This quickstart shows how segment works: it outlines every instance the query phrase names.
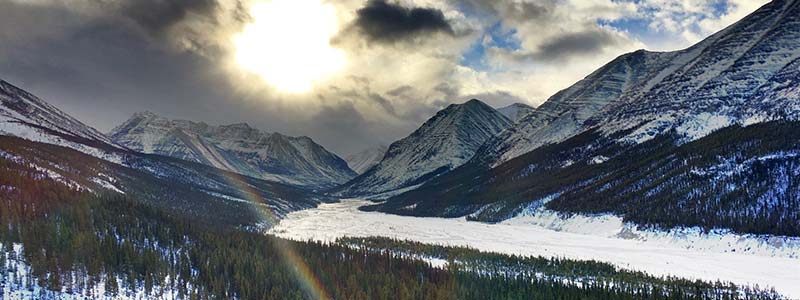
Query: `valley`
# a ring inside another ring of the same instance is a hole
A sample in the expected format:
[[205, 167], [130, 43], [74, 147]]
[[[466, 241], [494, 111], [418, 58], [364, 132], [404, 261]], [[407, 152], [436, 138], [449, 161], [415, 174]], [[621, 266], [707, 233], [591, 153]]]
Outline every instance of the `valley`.
[[[792, 297], [800, 297], [800, 287], [796, 282], [800, 276], [800, 238], [787, 238], [777, 247], [767, 245], [767, 238], [692, 234], [683, 237], [667, 238], [652, 237], [647, 241], [609, 237], [608, 233], [623, 229], [599, 220], [595, 223], [582, 221], [584, 234], [562, 231], [556, 231], [524, 222], [524, 217], [510, 220], [497, 224], [470, 222], [463, 219], [425, 218], [391, 215], [375, 212], [361, 212], [358, 207], [372, 203], [364, 200], [350, 199], [339, 203], [323, 204], [316, 208], [291, 213], [268, 233], [281, 237], [301, 241], [310, 240], [332, 242], [344, 237], [383, 237], [439, 245], [470, 247], [479, 250], [514, 255], [590, 260], [610, 263], [620, 268], [641, 271], [658, 276], [674, 276], [712, 281], [729, 281], [742, 285], [758, 285], [762, 287], [773, 287], [782, 294]], [[763, 247], [753, 253], [737, 253], [730, 250], [740, 247], [751, 248]]]
[[[0, 24], [7, 20], [5, 9], [22, 14], [48, 11], [47, 18], [77, 13], [76, 27], [125, 18], [121, 32], [137, 26], [145, 44], [181, 36], [178, 40], [148, 47], [141, 59], [169, 48], [170, 58], [153, 65], [118, 65], [119, 56], [105, 63], [107, 83], [72, 75], [82, 68], [61, 68], [49, 54], [47, 72], [71, 71], [17, 80], [32, 69], [7, 67], [5, 48], [36, 48], [33, 42], [3, 47], [8, 37], [25, 39], [0, 26], [0, 215], [0, 299], [75, 300], [287, 300], [463, 300], [727, 300], [800, 300], [800, 0], [775, 0], [746, 7], [724, 0], [687, 10], [686, 14], [710, 11], [728, 24], [680, 16], [706, 31], [654, 51], [639, 32], [664, 34], [656, 21], [633, 32], [624, 23], [654, 12], [653, 1], [608, 1], [620, 16], [590, 17], [574, 14], [588, 32], [559, 32], [559, 26], [536, 28], [536, 40], [521, 41], [531, 28], [555, 22], [528, 22], [535, 18], [572, 15], [576, 1], [471, 1], [459, 4], [436, 0], [437, 7], [416, 7], [418, 1], [371, 0], [344, 6], [336, 0], [209, 1], [208, 7], [183, 7], [186, 1], [152, 1], [175, 9], [144, 21], [131, 0], [120, 0], [120, 7], [49, 3], [0, 3]], [[202, 40], [228, 17], [216, 13], [231, 8], [235, 27], [213, 40], [235, 41], [233, 46]], [[270, 22], [283, 18], [330, 22], [282, 28], [251, 24], [266, 14]], [[308, 38], [320, 39], [275, 57], [260, 57], [280, 46], [297, 44]], [[80, 39], [111, 31], [84, 28], [66, 40]], [[115, 77], [151, 69], [164, 72], [111, 82]], [[156, 68], [175, 61], [195, 67], [179, 71]], [[305, 75], [341, 58], [342, 64], [311, 77]], [[258, 35], [288, 33], [280, 45]], [[386, 64], [394, 67], [375, 76], [370, 69]], [[548, 66], [571, 75], [544, 76]], [[272, 74], [276, 63], [285, 61], [285, 74]], [[51, 29], [31, 34], [45, 42]], [[226, 74], [238, 68], [264, 74]], [[326, 31], [313, 37], [299, 27]], [[330, 49], [335, 56], [321, 57], [318, 49]], [[159, 82], [139, 85], [143, 77]], [[345, 58], [364, 61], [346, 65]], [[95, 63], [86, 57], [78, 65]]]

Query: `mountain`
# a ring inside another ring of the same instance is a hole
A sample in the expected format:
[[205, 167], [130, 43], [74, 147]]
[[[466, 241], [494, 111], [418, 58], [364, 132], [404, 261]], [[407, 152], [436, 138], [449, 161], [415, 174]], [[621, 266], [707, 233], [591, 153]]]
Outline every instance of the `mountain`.
[[[202, 219], [205, 223], [222, 223], [240, 226], [268, 226], [289, 212], [312, 207], [330, 198], [283, 184], [240, 175], [206, 165], [170, 157], [140, 153], [115, 143], [104, 135], [37, 97], [5, 81], [0, 81], [0, 164], [4, 171], [26, 175], [36, 182], [53, 181], [72, 190], [101, 194], [134, 195], [141, 201], [186, 217]], [[41, 192], [34, 189], [33, 194]]]
[[588, 128], [586, 121], [604, 110], [610, 105], [618, 101], [622, 95], [635, 92], [642, 88], [646, 88], [660, 71], [673, 65], [674, 54], [649, 52], [643, 50], [621, 56], [607, 64], [572, 86], [555, 94], [541, 105], [526, 115], [513, 126], [488, 142], [476, 153], [476, 158], [480, 163], [495, 166], [546, 144], [558, 142], [577, 134]]
[[9, 135], [21, 137], [30, 140], [59, 145], [77, 150], [98, 157], [111, 159], [115, 152], [126, 148], [116, 144], [100, 132], [86, 125], [55, 107], [35, 96], [5, 81], [0, 80], [0, 135]]
[[389, 147], [382, 145], [369, 148], [357, 153], [348, 156], [344, 159], [347, 161], [349, 167], [359, 174], [362, 174], [370, 168], [375, 165], [379, 163], [384, 156]]
[[499, 112], [479, 100], [473, 99], [465, 103], [450, 105], [425, 122], [422, 126], [408, 136], [392, 144], [381, 161], [363, 174], [337, 189], [337, 193], [344, 196], [373, 195], [416, 186], [451, 170], [467, 161], [484, 142], [499, 132], [511, 126], [511, 122]]
[[131, 149], [141, 152], [169, 156], [200, 163], [262, 179], [311, 188], [322, 188], [335, 186], [355, 177], [356, 173], [348, 167], [345, 161], [307, 137], [291, 137], [276, 133], [263, 132], [244, 123], [218, 126], [183, 120], [170, 120], [150, 112], [135, 113], [130, 119], [112, 130], [109, 134], [112, 140]]
[[772, 2], [741, 21], [684, 50], [672, 52], [650, 52], [642, 50], [621, 56], [574, 85], [556, 94], [509, 130], [500, 134], [479, 151], [475, 158], [491, 166], [495, 166], [545, 145], [562, 141], [595, 126], [603, 127], [602, 132], [609, 134], [626, 130], [635, 130], [624, 138], [631, 141], [643, 141], [669, 129], [677, 129], [691, 141], [727, 125], [750, 123], [781, 118], [780, 109], [785, 108], [782, 101], [769, 101], [770, 97], [786, 97], [771, 92], [786, 92], [779, 88], [796, 72], [797, 46], [796, 1], [781, 1]]
[[609, 213], [624, 216], [625, 220], [649, 226], [694, 226], [728, 228], [739, 232], [800, 235], [800, 176], [799, 145], [796, 132], [800, 126], [800, 1], [777, 0], [764, 6], [744, 19], [685, 50], [660, 53], [639, 51], [621, 56], [571, 87], [558, 93], [514, 126], [486, 143], [468, 163], [409, 192], [389, 199], [386, 203], [365, 209], [426, 216], [465, 216], [482, 221], [499, 221], [521, 213], [545, 209], [568, 213]]
[[515, 103], [498, 109], [496, 110], [505, 116], [514, 123], [518, 122], [520, 120], [534, 110], [534, 108], [526, 104], [520, 103]]

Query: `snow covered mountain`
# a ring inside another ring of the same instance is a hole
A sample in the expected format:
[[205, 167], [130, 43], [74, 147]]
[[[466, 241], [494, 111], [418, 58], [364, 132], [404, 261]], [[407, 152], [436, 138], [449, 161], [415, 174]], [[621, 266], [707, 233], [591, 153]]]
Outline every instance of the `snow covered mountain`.
[[[93, 128], [86, 125], [39, 98], [5, 81], [0, 81], [0, 161], [4, 171], [29, 176], [34, 180], [49, 180], [65, 186], [70, 189], [100, 193], [136, 194], [139, 200], [155, 205], [191, 218], [200, 218], [211, 223], [218, 222], [236, 225], [270, 225], [276, 220], [266, 220], [263, 215], [253, 210], [253, 206], [264, 208], [272, 217], [279, 218], [291, 211], [313, 207], [329, 198], [288, 185], [240, 175], [202, 164], [165, 156], [143, 154], [117, 144]], [[23, 181], [14, 181], [5, 188], [21, 190], [36, 188], [29, 186], [13, 186]], [[242, 186], [249, 187], [243, 191]]]
[[687, 49], [673, 52], [650, 52], [642, 50], [621, 56], [574, 85], [556, 94], [508, 130], [486, 144], [476, 156], [476, 160], [493, 167], [547, 144], [557, 143], [598, 125], [605, 134], [633, 130], [623, 139], [640, 142], [672, 129], [676, 129], [689, 140], [701, 137], [716, 129], [735, 124], [745, 124], [788, 117], [780, 112], [795, 109], [793, 101], [776, 101], [795, 97], [798, 93], [795, 86], [800, 55], [800, 33], [798, 0], [777, 0], [768, 4], [743, 20]]
[[109, 135], [115, 142], [137, 151], [174, 157], [204, 164], [254, 177], [300, 186], [319, 188], [331, 187], [343, 183], [357, 175], [348, 167], [346, 162], [307, 137], [291, 137], [276, 133], [263, 132], [244, 123], [220, 126], [212, 126], [207, 124], [183, 120], [170, 120], [150, 112], [135, 113], [131, 118], [111, 131]]
[[381, 161], [375, 166], [338, 189], [338, 193], [345, 196], [366, 195], [373, 195], [415, 186], [451, 170], [466, 162], [485, 141], [512, 124], [509, 120], [493, 108], [478, 100], [474, 99], [462, 104], [453, 104], [440, 111], [407, 137], [392, 144]]
[[114, 152], [125, 148], [116, 144], [100, 132], [86, 125], [39, 98], [5, 81], [0, 80], [0, 135], [7, 135], [19, 137], [30, 140], [59, 145], [67, 147], [98, 157], [111, 160], [119, 159], [114, 157]]
[[526, 211], [549, 209], [565, 213], [614, 214], [632, 222], [659, 227], [692, 226], [725, 228], [747, 233], [800, 235], [800, 161], [800, 145], [797, 133], [800, 127], [800, 0], [775, 0], [742, 20], [685, 50], [661, 53], [639, 51], [621, 56], [571, 87], [558, 93], [518, 123], [485, 144], [468, 163], [415, 189], [369, 209], [421, 216], [465, 216], [482, 221], [500, 221]]
[[705, 136], [717, 129], [736, 124], [744, 125], [779, 119], [797, 119], [800, 114], [800, 93], [798, 86], [800, 71], [800, 0], [776, 0], [766, 5], [748, 17], [688, 49], [674, 53], [672, 67], [663, 69], [647, 84], [637, 89], [638, 93], [628, 93], [601, 115], [592, 118], [588, 124], [598, 124], [604, 134], [612, 134], [624, 131], [631, 131], [622, 138], [626, 141], [640, 142], [651, 139], [662, 132], [674, 129], [688, 141]]
[[515, 103], [498, 109], [496, 110], [505, 116], [514, 123], [518, 122], [528, 114], [534, 110], [534, 108], [526, 104], [522, 103]]
[[344, 159], [347, 161], [349, 167], [359, 174], [362, 174], [368, 170], [368, 169], [377, 164], [382, 160], [385, 154], [388, 149], [388, 147], [384, 145], [379, 145], [374, 147], [369, 148], [357, 153], [348, 156]]
[[624, 94], [634, 92], [635, 88], [645, 82], [660, 70], [672, 64], [671, 58], [675, 55], [668, 53], [658, 53], [643, 51], [638, 51], [620, 57], [602, 67], [574, 85], [553, 95], [544, 103], [518, 121], [515, 125], [488, 142], [476, 153], [476, 160], [491, 166], [495, 166], [546, 144], [559, 142], [588, 128], [586, 121], [602, 111], [615, 102]]

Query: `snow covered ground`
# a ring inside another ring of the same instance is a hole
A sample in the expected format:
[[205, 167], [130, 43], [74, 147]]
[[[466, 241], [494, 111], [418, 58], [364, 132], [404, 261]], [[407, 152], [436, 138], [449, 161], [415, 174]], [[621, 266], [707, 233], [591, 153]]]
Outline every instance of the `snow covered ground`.
[[[497, 224], [468, 222], [464, 219], [419, 218], [358, 211], [358, 207], [369, 202], [352, 199], [337, 203], [321, 204], [318, 208], [293, 212], [268, 232], [280, 237], [303, 241], [308, 239], [331, 241], [344, 236], [356, 237], [381, 236], [434, 244], [467, 246], [481, 250], [512, 254], [604, 261], [624, 268], [643, 271], [655, 275], [670, 275], [707, 280], [718, 280], [763, 287], [773, 287], [779, 292], [790, 297], [800, 299], [800, 261], [797, 240], [783, 239], [779, 242], [767, 238], [762, 244], [757, 237], [737, 236], [720, 232], [705, 235], [690, 229], [664, 233], [641, 231], [607, 216], [589, 222], [587, 226], [578, 226], [579, 219], [542, 222], [545, 218], [527, 216]], [[748, 248], [742, 245], [758, 246], [760, 250], [744, 253], [730, 249]]]

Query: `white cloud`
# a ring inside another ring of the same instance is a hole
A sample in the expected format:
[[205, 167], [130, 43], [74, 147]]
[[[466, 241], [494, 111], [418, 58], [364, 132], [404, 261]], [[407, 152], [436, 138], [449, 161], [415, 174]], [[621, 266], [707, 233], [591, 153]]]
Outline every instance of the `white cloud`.
[[[698, 42], [709, 35], [726, 27], [741, 19], [770, 0], [728, 0], [722, 4], [719, 0], [683, 0], [679, 1], [669, 0], [645, 0], [638, 5], [641, 17], [650, 21], [650, 29], [674, 37], [663, 42], [651, 45], [653, 50], [672, 50], [687, 47]], [[722, 13], [718, 13], [717, 6], [725, 4], [725, 8]]]

